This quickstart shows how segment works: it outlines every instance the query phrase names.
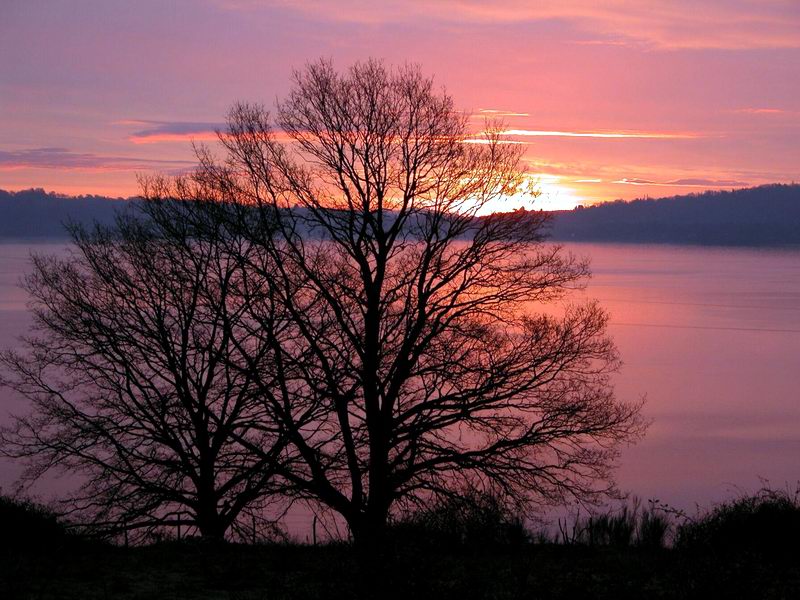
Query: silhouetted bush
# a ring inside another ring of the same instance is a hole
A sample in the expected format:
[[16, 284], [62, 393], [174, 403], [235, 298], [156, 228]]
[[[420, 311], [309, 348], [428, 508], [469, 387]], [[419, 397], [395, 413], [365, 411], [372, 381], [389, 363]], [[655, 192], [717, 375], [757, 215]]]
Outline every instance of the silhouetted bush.
[[642, 510], [640, 516], [637, 529], [637, 537], [636, 542], [638, 546], [648, 548], [662, 548], [666, 545], [672, 526], [671, 520], [666, 513], [657, 509], [654, 505], [649, 508]]
[[623, 547], [636, 546], [648, 548], [662, 548], [666, 545], [672, 525], [670, 517], [652, 501], [650, 507], [642, 509], [640, 501], [634, 497], [632, 504], [624, 504], [618, 509], [582, 518], [576, 518], [570, 527], [566, 521], [559, 523], [559, 535], [554, 539], [557, 543], [586, 545], [591, 546], [608, 546]]
[[699, 519], [683, 524], [677, 531], [676, 548], [687, 552], [713, 556], [730, 556], [736, 554], [756, 554], [766, 558], [795, 561], [800, 553], [800, 500], [797, 492], [792, 493], [762, 488], [758, 493], [721, 504]]
[[431, 546], [443, 548], [467, 547], [476, 548], [486, 548], [502, 546], [516, 547], [531, 542], [531, 535], [525, 525], [523, 516], [505, 503], [499, 496], [489, 493], [477, 493], [473, 492], [461, 497], [454, 497], [442, 499], [434, 503], [428, 508], [414, 512], [394, 522], [390, 530], [391, 539], [396, 543]]
[[631, 545], [636, 528], [636, 511], [629, 510], [628, 506], [623, 506], [621, 510], [615, 514], [611, 513], [590, 516], [586, 520], [579, 540], [591, 546], [599, 545], [626, 546]]
[[47, 508], [28, 500], [15, 499], [7, 496], [0, 496], [0, 550], [4, 551], [46, 548], [63, 543], [68, 536], [65, 526], [60, 522], [55, 514]]

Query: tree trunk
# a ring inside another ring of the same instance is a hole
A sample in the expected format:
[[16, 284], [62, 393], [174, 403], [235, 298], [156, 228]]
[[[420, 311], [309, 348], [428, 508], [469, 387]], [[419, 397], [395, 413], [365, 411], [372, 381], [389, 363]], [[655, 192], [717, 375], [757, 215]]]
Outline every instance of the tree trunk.
[[200, 476], [197, 486], [197, 498], [198, 506], [196, 512], [196, 522], [202, 538], [210, 540], [223, 540], [227, 528], [220, 514], [217, 504], [217, 499], [214, 463], [214, 459], [208, 447], [208, 441], [205, 437], [205, 430], [198, 428], [198, 435], [201, 439]]
[[205, 486], [198, 494], [198, 506], [195, 517], [196, 523], [201, 536], [205, 539], [223, 541], [227, 527], [219, 511], [217, 504], [216, 495], [212, 486]]
[[359, 549], [369, 553], [381, 552], [384, 548], [387, 540], [388, 530], [388, 508], [369, 506], [365, 512], [361, 513], [349, 523], [355, 545]]
[[358, 596], [366, 598], [380, 598], [386, 595], [386, 570], [390, 560], [387, 555], [388, 515], [388, 509], [383, 511], [369, 507], [366, 511], [362, 512], [350, 524], [356, 551], [357, 565], [358, 570], [357, 583]]
[[224, 540], [225, 533], [227, 528], [216, 510], [216, 506], [212, 509], [200, 510], [196, 516], [196, 524], [203, 539], [218, 541]]

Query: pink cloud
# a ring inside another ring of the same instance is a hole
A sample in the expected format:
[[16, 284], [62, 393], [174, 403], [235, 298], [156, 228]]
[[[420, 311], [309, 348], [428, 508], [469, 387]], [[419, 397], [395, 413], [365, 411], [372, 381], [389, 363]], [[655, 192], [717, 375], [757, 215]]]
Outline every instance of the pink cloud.
[[589, 43], [611, 37], [611, 44], [624, 44], [629, 40], [639, 40], [659, 48], [730, 49], [765, 48], [800, 48], [800, 4], [783, 0], [741, 0], [737, 2], [726, 0], [651, 0], [647, 3], [636, 0], [543, 0], [534, 3], [527, 0], [441, 0], [434, 2], [419, 0], [385, 0], [379, 3], [360, 0], [341, 0], [334, 2], [319, 0], [216, 0], [218, 5], [228, 10], [256, 10], [263, 7], [275, 7], [297, 11], [316, 18], [372, 24], [423, 19], [456, 22], [491, 23], [510, 23], [558, 19], [572, 21], [592, 36]]
[[778, 115], [791, 114], [790, 112], [782, 109], [772, 108], [747, 107], [745, 108], [736, 109], [730, 112], [743, 114], [762, 115]]

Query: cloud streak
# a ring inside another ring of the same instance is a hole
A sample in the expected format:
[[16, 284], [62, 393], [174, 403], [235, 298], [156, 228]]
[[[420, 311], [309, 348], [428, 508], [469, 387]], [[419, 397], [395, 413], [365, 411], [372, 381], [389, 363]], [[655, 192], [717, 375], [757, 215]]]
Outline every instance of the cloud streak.
[[[129, 125], [146, 126], [146, 128], [130, 134], [127, 139], [134, 144], [152, 144], [176, 142], [180, 143], [218, 141], [220, 134], [226, 136], [227, 127], [226, 123], [197, 122], [165, 121], [122, 120], [114, 123], [118, 125]], [[275, 140], [283, 143], [294, 141], [291, 137], [281, 130], [273, 130], [272, 135]]]
[[800, 3], [784, 0], [652, 0], [646, 3], [638, 0], [543, 0], [534, 3], [527, 0], [439, 0], [433, 3], [422, 0], [384, 0], [380, 3], [363, 0], [339, 0], [333, 3], [322, 0], [216, 0], [218, 6], [230, 10], [255, 10], [268, 7], [300, 12], [312, 18], [371, 24], [414, 21], [421, 19], [461, 23], [496, 24], [558, 20], [571, 21], [589, 35], [589, 39], [579, 41], [591, 43], [597, 41], [619, 45], [629, 42], [644, 42], [661, 49], [721, 49], [800, 48]]
[[791, 111], [780, 109], [774, 108], [746, 107], [745, 108], [735, 109], [730, 112], [739, 114], [760, 115], [783, 115], [792, 114]]
[[479, 109], [478, 112], [479, 114], [474, 116], [501, 117], [527, 117], [531, 115], [526, 112], [518, 112], [496, 109]]
[[146, 126], [146, 128], [132, 133], [127, 139], [136, 144], [150, 144], [168, 142], [207, 141], [217, 140], [217, 131], [225, 130], [225, 125], [221, 123], [199, 122], [177, 122], [155, 121], [128, 120], [117, 122], [121, 125], [135, 125]]
[[193, 161], [136, 158], [132, 157], [101, 155], [90, 153], [75, 152], [63, 147], [43, 147], [22, 150], [10, 151], [0, 150], [0, 170], [39, 169], [73, 170], [88, 171], [127, 171], [165, 169], [186, 169], [193, 165]]
[[581, 138], [618, 139], [691, 139], [701, 137], [699, 134], [693, 133], [644, 132], [638, 131], [569, 131], [547, 130], [508, 129], [504, 131], [504, 135], [526, 137], [558, 137]]
[[[649, 139], [678, 140], [695, 139], [705, 137], [698, 133], [686, 132], [657, 132], [622, 130], [618, 131], [599, 130], [595, 131], [542, 130], [528, 129], [508, 129], [502, 131], [502, 135], [508, 138], [544, 137], [567, 138], [621, 139]], [[473, 134], [469, 143], [488, 143], [485, 131]], [[531, 142], [509, 139], [504, 139], [503, 143], [514, 144], [527, 144]]]
[[725, 187], [745, 187], [749, 185], [748, 182], [730, 179], [685, 178], [659, 182], [654, 180], [638, 178], [623, 178], [612, 182], [618, 184], [640, 186], [647, 185], [677, 187], [700, 187], [704, 188]]

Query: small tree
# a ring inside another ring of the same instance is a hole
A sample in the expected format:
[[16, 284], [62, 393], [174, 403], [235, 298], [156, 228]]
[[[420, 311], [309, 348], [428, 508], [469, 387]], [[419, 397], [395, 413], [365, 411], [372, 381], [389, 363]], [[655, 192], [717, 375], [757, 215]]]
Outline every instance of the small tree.
[[[71, 229], [74, 247], [66, 257], [33, 257], [33, 272], [23, 283], [31, 296], [36, 335], [24, 339], [26, 350], [0, 354], [5, 373], [0, 381], [28, 398], [34, 407], [30, 415], [18, 417], [14, 426], [2, 431], [2, 453], [29, 461], [26, 478], [33, 479], [54, 468], [75, 474], [83, 486], [64, 503], [88, 525], [113, 535], [128, 529], [140, 534], [166, 526], [196, 527], [204, 537], [222, 538], [243, 514], [259, 507], [271, 482], [282, 446], [256, 396], [258, 389], [236, 364], [243, 349], [257, 357], [262, 339], [248, 336], [245, 307], [238, 301], [241, 285], [255, 285], [251, 278], [245, 282], [235, 260], [223, 253], [223, 245], [209, 241], [210, 227], [204, 227], [205, 242], [193, 233], [190, 215], [198, 214], [190, 203], [146, 202], [118, 217], [115, 228]], [[259, 447], [258, 455], [248, 450], [248, 446]]]
[[[505, 143], [497, 127], [478, 139], [468, 131], [466, 116], [415, 67], [392, 69], [372, 60], [340, 73], [323, 60], [295, 74], [294, 89], [278, 107], [277, 124], [290, 141], [274, 135], [268, 113], [258, 106], [237, 105], [229, 115], [229, 130], [219, 137], [227, 158], [218, 163], [208, 151], [200, 151], [201, 168], [194, 177], [228, 205], [244, 207], [229, 224], [266, 262], [241, 261], [270, 283], [270, 298], [280, 306], [285, 330], [278, 336], [271, 323], [263, 332], [276, 342], [272, 362], [281, 363], [285, 379], [282, 394], [266, 388], [262, 397], [272, 420], [286, 431], [294, 460], [282, 473], [295, 495], [325, 504], [346, 519], [357, 542], [380, 543], [391, 510], [400, 503], [422, 503], [434, 496], [453, 496], [470, 487], [490, 488], [519, 502], [563, 500], [567, 495], [589, 498], [612, 490], [609, 470], [620, 444], [636, 438], [642, 431], [638, 405], [615, 401], [608, 377], [619, 365], [613, 342], [605, 335], [606, 314], [594, 303], [541, 310], [582, 284], [588, 273], [587, 263], [542, 242], [547, 219], [541, 211], [488, 214], [490, 206], [525, 187], [518, 146]], [[261, 298], [248, 302], [257, 322]]]

